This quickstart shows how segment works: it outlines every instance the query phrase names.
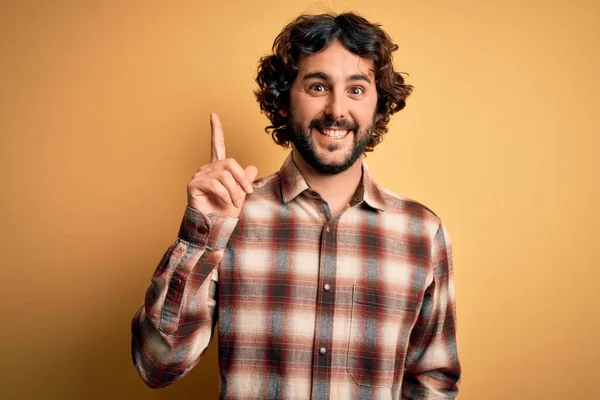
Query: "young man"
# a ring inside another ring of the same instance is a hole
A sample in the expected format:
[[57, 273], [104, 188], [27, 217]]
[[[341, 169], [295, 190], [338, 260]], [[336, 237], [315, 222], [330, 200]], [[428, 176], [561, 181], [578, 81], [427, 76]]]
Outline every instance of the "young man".
[[398, 48], [381, 28], [352, 13], [337, 15], [301, 16], [284, 28], [274, 43], [272, 55], [264, 57], [259, 65], [257, 99], [272, 123], [268, 128], [277, 144], [293, 148], [279, 172], [256, 181], [257, 169], [252, 166], [243, 169], [235, 160], [226, 158], [223, 132], [217, 115], [211, 115], [212, 162], [201, 167], [188, 184], [188, 203], [177, 240], [165, 254], [154, 273], [143, 305], [132, 321], [132, 351], [134, 364], [142, 379], [151, 387], [164, 387], [183, 377], [200, 359], [210, 342], [218, 316], [220, 381], [221, 399], [444, 399], [457, 397], [460, 368], [456, 347], [454, 290], [450, 239], [439, 218], [423, 205], [396, 195], [374, 183], [361, 156], [381, 141], [391, 114], [402, 109], [412, 89], [392, 67], [392, 52]]

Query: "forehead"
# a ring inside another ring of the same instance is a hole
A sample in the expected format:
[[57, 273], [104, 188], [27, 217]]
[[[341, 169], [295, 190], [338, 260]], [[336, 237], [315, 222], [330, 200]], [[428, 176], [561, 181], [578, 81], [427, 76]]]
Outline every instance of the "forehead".
[[304, 74], [317, 71], [327, 73], [333, 80], [340, 79], [345, 79], [346, 77], [358, 74], [363, 74], [374, 78], [374, 65], [373, 61], [367, 58], [362, 58], [346, 49], [337, 39], [321, 51], [311, 55], [301, 55], [298, 65], [300, 78]]

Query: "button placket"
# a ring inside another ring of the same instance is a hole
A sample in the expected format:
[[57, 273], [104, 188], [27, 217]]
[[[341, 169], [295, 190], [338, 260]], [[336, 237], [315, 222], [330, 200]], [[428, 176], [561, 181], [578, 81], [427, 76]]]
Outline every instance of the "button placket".
[[312, 398], [322, 398], [321, 394], [327, 392], [331, 379], [329, 372], [333, 366], [332, 334], [333, 330], [333, 321], [335, 301], [335, 292], [332, 287], [335, 283], [336, 271], [335, 238], [335, 225], [338, 221], [337, 218], [332, 218], [328, 205], [323, 200], [322, 204], [326, 218], [322, 226], [320, 237], [321, 241], [320, 246], [318, 289], [317, 318], [315, 326], [315, 334], [318, 339], [314, 344], [314, 353], [317, 358], [313, 372], [313, 381]]

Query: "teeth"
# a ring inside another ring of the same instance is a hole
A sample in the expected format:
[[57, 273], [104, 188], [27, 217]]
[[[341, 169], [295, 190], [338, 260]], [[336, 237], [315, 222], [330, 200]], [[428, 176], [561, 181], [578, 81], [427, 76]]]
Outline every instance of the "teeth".
[[322, 132], [325, 136], [332, 138], [337, 139], [344, 137], [348, 132], [347, 130], [337, 130], [327, 129], [323, 129]]

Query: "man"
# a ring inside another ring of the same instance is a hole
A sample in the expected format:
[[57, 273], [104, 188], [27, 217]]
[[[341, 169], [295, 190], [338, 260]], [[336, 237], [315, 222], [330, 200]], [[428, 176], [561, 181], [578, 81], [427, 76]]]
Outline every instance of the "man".
[[132, 351], [135, 368], [150, 387], [163, 387], [181, 378], [198, 362], [209, 344], [218, 318], [221, 399], [429, 399], [456, 398], [460, 373], [456, 346], [454, 289], [450, 239], [439, 218], [424, 205], [398, 196], [374, 183], [362, 156], [381, 141], [391, 114], [402, 109], [412, 88], [392, 66], [392, 52], [398, 48], [381, 28], [354, 14], [348, 14], [301, 16], [284, 28], [275, 41], [272, 53], [259, 63], [257, 99], [273, 125], [267, 127], [276, 143], [293, 148], [278, 173], [256, 180], [257, 170], [253, 165], [243, 169], [235, 160], [226, 158], [223, 132], [217, 115], [211, 114], [212, 162], [201, 167], [188, 184], [188, 203], [177, 240], [167, 251], [153, 275], [144, 304], [132, 321]]

